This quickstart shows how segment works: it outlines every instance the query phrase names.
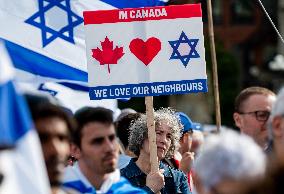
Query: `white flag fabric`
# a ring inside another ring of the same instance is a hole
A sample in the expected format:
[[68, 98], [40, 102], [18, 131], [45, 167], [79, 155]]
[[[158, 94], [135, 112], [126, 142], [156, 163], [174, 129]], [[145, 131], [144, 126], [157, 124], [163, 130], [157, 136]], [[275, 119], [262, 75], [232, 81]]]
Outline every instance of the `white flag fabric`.
[[[0, 187], [0, 194], [26, 194], [31, 193], [42, 194], [46, 194], [50, 193], [50, 188], [45, 167], [40, 143], [36, 132], [33, 128], [32, 124], [27, 106], [24, 100], [15, 89], [12, 80], [14, 76], [13, 68], [7, 55], [6, 56], [6, 51], [2, 42], [0, 42], [0, 51], [1, 55], [0, 60], [0, 119], [0, 147], [3, 148], [0, 152], [0, 173], [4, 175], [4, 179]], [[9, 147], [10, 149], [3, 149]]]

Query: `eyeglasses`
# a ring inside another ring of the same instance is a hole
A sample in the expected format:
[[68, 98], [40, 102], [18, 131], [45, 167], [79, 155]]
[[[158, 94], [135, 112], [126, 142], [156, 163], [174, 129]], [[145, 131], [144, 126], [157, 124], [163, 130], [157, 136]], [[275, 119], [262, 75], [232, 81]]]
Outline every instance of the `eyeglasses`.
[[251, 112], [239, 112], [239, 114], [254, 114], [257, 120], [260, 121], [267, 121], [270, 115], [270, 112], [268, 111], [255, 111]]

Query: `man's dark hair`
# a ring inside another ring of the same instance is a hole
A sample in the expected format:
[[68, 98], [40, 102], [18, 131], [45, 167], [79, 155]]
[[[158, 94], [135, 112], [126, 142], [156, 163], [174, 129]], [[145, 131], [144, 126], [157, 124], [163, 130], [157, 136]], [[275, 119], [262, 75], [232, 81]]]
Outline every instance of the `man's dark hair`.
[[49, 103], [46, 102], [35, 107], [31, 108], [31, 112], [34, 123], [35, 122], [41, 119], [52, 118], [58, 118], [63, 120], [66, 124], [68, 128], [68, 136], [71, 140], [71, 135], [73, 132], [76, 126], [76, 124], [74, 120], [69, 113], [65, 111], [64, 107], [62, 107]]
[[72, 136], [72, 140], [74, 144], [78, 146], [80, 149], [81, 145], [82, 130], [85, 125], [91, 122], [97, 122], [109, 125], [113, 124], [113, 111], [112, 111], [109, 109], [101, 107], [85, 107], [80, 109], [75, 113], [75, 115], [74, 116], [77, 122], [77, 127]]
[[141, 113], [129, 113], [116, 122], [116, 130], [118, 138], [119, 138], [123, 145], [126, 150], [129, 144], [128, 139], [129, 139], [130, 131], [129, 129], [132, 123], [141, 116]]
[[270, 96], [275, 96], [275, 93], [268, 89], [263, 87], [248, 87], [240, 92], [240, 94], [236, 97], [235, 102], [235, 112], [239, 112], [238, 113], [243, 111], [243, 108], [244, 104], [247, 100], [247, 99], [253, 95], [263, 95], [267, 96], [272, 95]]

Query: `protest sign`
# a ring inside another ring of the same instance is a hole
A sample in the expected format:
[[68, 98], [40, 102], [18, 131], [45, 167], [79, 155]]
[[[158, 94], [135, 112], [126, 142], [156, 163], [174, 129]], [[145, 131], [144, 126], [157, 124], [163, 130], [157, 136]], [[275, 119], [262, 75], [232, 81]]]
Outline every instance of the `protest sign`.
[[199, 92], [207, 92], [207, 81], [204, 44], [201, 4], [192, 4], [190, 5], [185, 5], [161, 7], [155, 7], [128, 9], [100, 11], [88, 11], [84, 12], [84, 21], [86, 36], [86, 47], [88, 67], [88, 80], [90, 88], [89, 94], [91, 99], [108, 99], [164, 95], [194, 93]]

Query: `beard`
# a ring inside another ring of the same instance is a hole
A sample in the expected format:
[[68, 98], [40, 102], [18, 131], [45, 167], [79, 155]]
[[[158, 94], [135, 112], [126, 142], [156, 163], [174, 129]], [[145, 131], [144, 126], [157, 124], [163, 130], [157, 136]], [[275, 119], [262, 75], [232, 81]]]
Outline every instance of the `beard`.
[[51, 186], [60, 186], [62, 183], [62, 178], [66, 162], [67, 158], [65, 159], [60, 159], [57, 157], [51, 157], [50, 159], [46, 160], [46, 165], [49, 178], [49, 179]]
[[102, 166], [105, 173], [111, 173], [111, 172], [115, 171], [117, 164], [118, 159], [118, 155], [114, 153], [108, 153], [110, 154], [106, 154], [105, 157], [102, 158]]

